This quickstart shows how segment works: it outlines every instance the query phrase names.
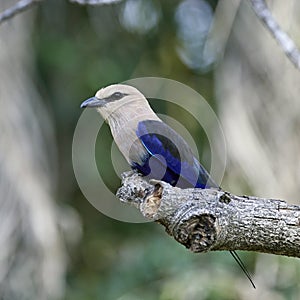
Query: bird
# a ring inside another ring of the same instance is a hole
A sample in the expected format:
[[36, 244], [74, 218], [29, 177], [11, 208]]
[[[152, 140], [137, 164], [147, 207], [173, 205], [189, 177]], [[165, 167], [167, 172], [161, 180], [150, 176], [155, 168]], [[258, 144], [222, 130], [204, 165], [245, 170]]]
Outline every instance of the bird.
[[[99, 89], [94, 96], [82, 102], [80, 108], [95, 108], [109, 125], [114, 140], [120, 151], [127, 161], [133, 170], [137, 170], [141, 175], [153, 179], [161, 180], [180, 188], [211, 188], [222, 190], [196, 158], [187, 142], [173, 129], [161, 120], [152, 109], [146, 97], [135, 87], [125, 84], [113, 84], [106, 87]], [[246, 267], [238, 255], [235, 251], [229, 251], [233, 257], [251, 283], [254, 288], [256, 288], [252, 279]]]

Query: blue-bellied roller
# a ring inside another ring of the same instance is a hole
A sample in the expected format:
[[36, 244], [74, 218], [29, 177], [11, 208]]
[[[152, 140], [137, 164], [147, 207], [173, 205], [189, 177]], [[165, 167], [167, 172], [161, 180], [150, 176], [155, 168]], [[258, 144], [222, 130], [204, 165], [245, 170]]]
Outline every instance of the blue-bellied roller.
[[[161, 180], [178, 187], [183, 188], [213, 188], [220, 189], [205, 169], [195, 157], [191, 149], [181, 136], [158, 117], [151, 108], [145, 96], [137, 89], [129, 85], [119, 84], [114, 84], [98, 90], [95, 96], [86, 100], [81, 104], [81, 108], [90, 107], [94, 107], [102, 116], [109, 125], [112, 135], [117, 146], [132, 168], [138, 170], [138, 172], [153, 179]], [[252, 284], [255, 288], [254, 284], [245, 266], [235, 251], [230, 252]]]

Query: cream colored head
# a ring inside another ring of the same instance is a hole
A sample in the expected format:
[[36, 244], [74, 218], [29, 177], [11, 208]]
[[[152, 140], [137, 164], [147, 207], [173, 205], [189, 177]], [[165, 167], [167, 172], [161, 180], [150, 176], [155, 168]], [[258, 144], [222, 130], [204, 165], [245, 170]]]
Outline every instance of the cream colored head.
[[98, 90], [94, 97], [88, 99], [81, 104], [81, 107], [93, 107], [97, 109], [102, 116], [106, 119], [113, 118], [117, 115], [123, 114], [132, 115], [134, 111], [138, 112], [140, 110], [137, 108], [150, 108], [146, 99], [140, 91], [133, 87], [128, 85], [118, 84], [114, 84]]
[[132, 86], [119, 84], [115, 84], [98, 90], [95, 96], [85, 101], [81, 104], [81, 107], [94, 107], [108, 123], [115, 141], [120, 150], [129, 163], [133, 162], [142, 163], [142, 157], [146, 156], [146, 151], [137, 137], [136, 132], [137, 127], [140, 121], [149, 120], [160, 120], [151, 108], [147, 100], [142, 93]]

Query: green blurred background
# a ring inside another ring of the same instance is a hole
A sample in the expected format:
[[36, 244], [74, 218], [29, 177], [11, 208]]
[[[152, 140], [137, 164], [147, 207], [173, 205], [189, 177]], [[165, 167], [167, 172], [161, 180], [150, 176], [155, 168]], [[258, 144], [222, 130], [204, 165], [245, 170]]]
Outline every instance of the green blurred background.
[[[51, 146], [45, 147], [44, 156], [50, 157], [47, 170], [52, 174], [52, 198], [57, 226], [57, 237], [60, 241], [61, 271], [59, 279], [61, 283], [60, 292], [44, 294], [36, 287], [27, 293], [14, 294], [14, 284], [2, 299], [44, 299], [59, 298], [76, 300], [91, 299], [159, 299], [163, 300], [196, 299], [300, 299], [299, 262], [295, 259], [243, 252], [239, 253], [253, 277], [258, 289], [254, 291], [242, 272], [228, 253], [218, 252], [202, 254], [192, 254], [168, 236], [160, 225], [152, 223], [133, 224], [118, 221], [101, 214], [84, 197], [77, 184], [72, 167], [72, 141], [75, 128], [82, 111], [79, 107], [81, 102], [94, 94], [100, 87], [138, 77], [153, 76], [170, 78], [188, 85], [204, 96], [219, 117], [228, 143], [228, 164], [222, 186], [232, 192], [270, 197], [282, 197], [293, 200], [299, 190], [296, 175], [292, 179], [285, 174], [299, 173], [296, 165], [286, 160], [281, 165], [278, 161], [283, 157], [297, 157], [299, 135], [298, 110], [294, 113], [296, 103], [291, 100], [299, 98], [299, 77], [276, 44], [256, 19], [246, 0], [240, 6], [227, 1], [221, 5], [219, 1], [189, 0], [183, 1], [125, 0], [115, 4], [95, 6], [84, 6], [60, 0], [44, 1], [33, 10], [16, 17], [0, 27], [3, 48], [9, 35], [13, 35], [22, 17], [25, 21], [22, 26], [28, 30], [23, 51], [27, 58], [22, 67], [26, 71], [39, 98], [40, 104], [31, 104], [41, 124], [47, 121], [47, 140]], [[210, 163], [210, 151], [206, 136], [189, 115], [162, 101], [152, 100], [151, 103], [156, 112], [172, 116], [184, 125], [194, 138], [199, 150], [201, 162], [209, 169]], [[299, 6], [295, 1], [288, 1], [284, 10], [280, 1], [269, 1], [274, 13], [281, 21], [290, 16], [290, 24], [284, 26], [299, 43], [300, 28], [298, 16]], [[112, 172], [110, 161], [97, 154], [97, 162], [112, 188], [116, 189], [120, 183]], [[107, 126], [98, 141], [97, 147], [109, 150], [111, 139]], [[1, 59], [4, 68], [11, 69], [13, 59], [6, 61]], [[279, 122], [285, 123], [274, 134], [270, 128]], [[209, 53], [205, 52], [208, 40], [213, 42]], [[43, 275], [45, 281], [56, 274], [50, 272]], [[212, 23], [218, 21], [214, 33], [210, 31]], [[18, 80], [9, 75], [7, 80], [18, 84]], [[21, 101], [16, 110], [23, 112]], [[5, 51], [14, 51], [14, 43]], [[14, 1], [6, 1], [4, 7], [9, 5]], [[278, 167], [282, 169], [282, 174], [277, 174]], [[8, 99], [3, 92], [1, 100]], [[7, 287], [4, 276], [1, 281]], [[287, 147], [282, 147], [281, 139]], [[222, 13], [216, 16], [216, 10]], [[21, 147], [12, 143], [12, 147]], [[33, 160], [33, 166], [39, 162]], [[43, 113], [38, 109], [43, 106]]]

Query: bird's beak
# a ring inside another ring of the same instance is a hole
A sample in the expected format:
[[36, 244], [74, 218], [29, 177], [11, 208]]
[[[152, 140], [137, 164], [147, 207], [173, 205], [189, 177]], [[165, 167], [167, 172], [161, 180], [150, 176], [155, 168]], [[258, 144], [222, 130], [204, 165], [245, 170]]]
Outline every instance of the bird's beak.
[[81, 108], [90, 107], [100, 107], [104, 105], [105, 103], [106, 105], [106, 103], [105, 99], [99, 99], [96, 97], [92, 97], [88, 99], [83, 102], [80, 106]]

